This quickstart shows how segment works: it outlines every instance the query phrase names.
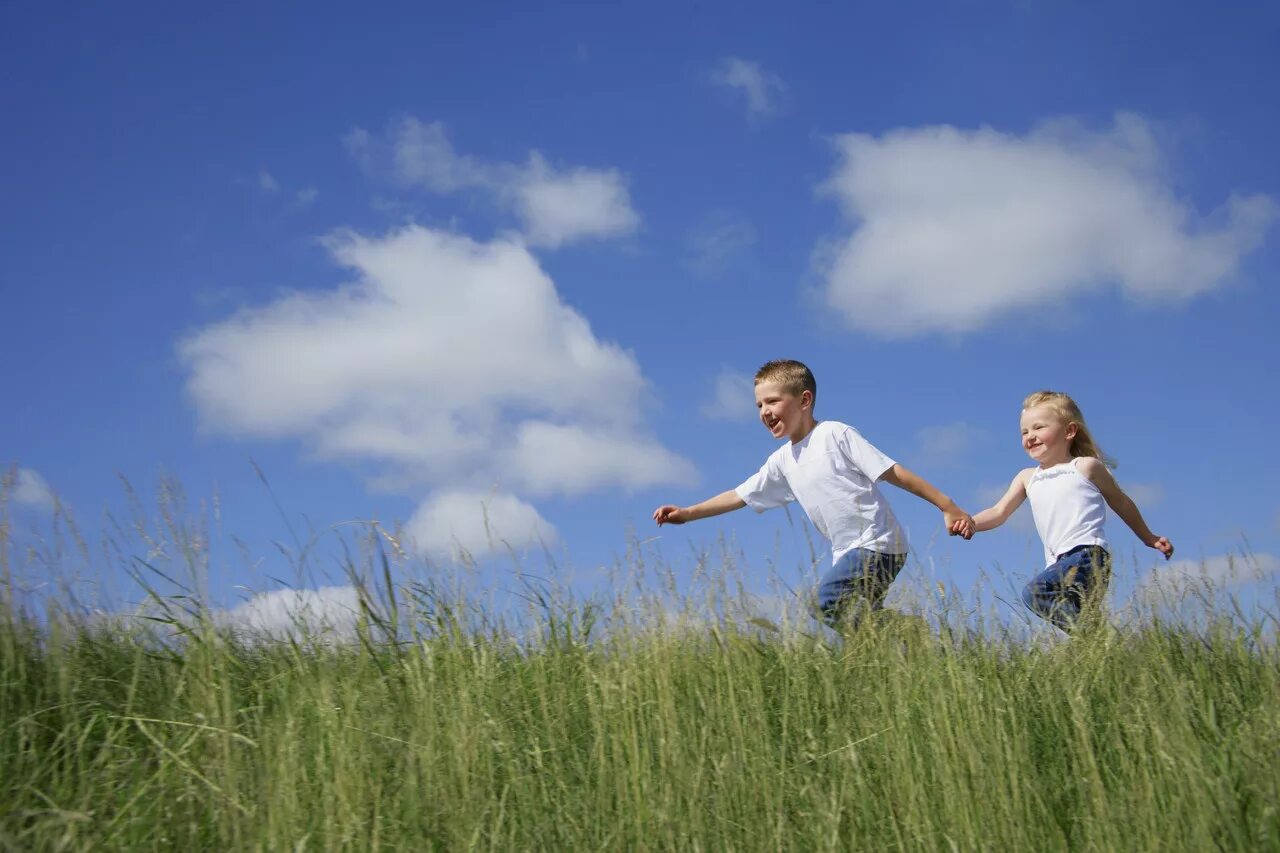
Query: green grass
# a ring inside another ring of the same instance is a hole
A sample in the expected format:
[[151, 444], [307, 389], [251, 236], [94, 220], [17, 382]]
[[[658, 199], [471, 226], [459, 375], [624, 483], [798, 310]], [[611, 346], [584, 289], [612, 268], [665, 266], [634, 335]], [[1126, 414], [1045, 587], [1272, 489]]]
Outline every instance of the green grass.
[[291, 643], [237, 644], [197, 618], [178, 639], [160, 642], [117, 627], [85, 628], [60, 619], [39, 628], [9, 612], [0, 623], [0, 843], [12, 849], [630, 849], [1184, 850], [1280, 848], [1280, 665], [1276, 648], [1237, 626], [1196, 634], [1158, 626], [1124, 634], [1106, 628], [1046, 650], [975, 636], [940, 639], [909, 620], [883, 620], [842, 644], [723, 625], [643, 630], [618, 623], [596, 640], [583, 641], [582, 612], [564, 611], [543, 641], [518, 643], [499, 632], [464, 630], [438, 615], [418, 621], [402, 601], [400, 644], [377, 643], [379, 617], [366, 621], [364, 643], [334, 647]]
[[[1052, 646], [985, 631], [937, 630], [922, 620], [883, 615], [843, 642], [816, 636], [808, 622], [771, 631], [726, 613], [739, 585], [732, 569], [694, 555], [694, 591], [678, 595], [670, 571], [634, 548], [624, 560], [612, 602], [583, 602], [527, 585], [535, 618], [509, 625], [500, 614], [407, 579], [413, 573], [392, 538], [373, 528], [343, 546], [338, 562], [363, 595], [358, 641], [334, 645], [316, 637], [265, 642], [230, 634], [192, 591], [151, 595], [145, 620], [89, 619], [67, 585], [33, 612], [12, 575], [15, 546], [0, 522], [0, 850], [364, 850], [1280, 850], [1280, 658], [1273, 619], [1249, 625], [1243, 615], [1198, 629], [1146, 620], [1129, 629], [1100, 627]], [[187, 576], [192, 590], [209, 571], [208, 532], [163, 501], [155, 530], [134, 519], [139, 543], [102, 549], [148, 578]], [[34, 555], [40, 578], [90, 552], [72, 526]], [[307, 545], [295, 568], [305, 577]]]

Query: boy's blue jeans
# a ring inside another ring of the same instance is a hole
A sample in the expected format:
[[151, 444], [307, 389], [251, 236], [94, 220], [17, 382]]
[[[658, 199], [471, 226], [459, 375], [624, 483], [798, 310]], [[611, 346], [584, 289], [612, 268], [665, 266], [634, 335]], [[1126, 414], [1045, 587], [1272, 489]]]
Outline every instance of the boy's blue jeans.
[[1071, 632], [1083, 609], [1105, 592], [1110, 576], [1110, 557], [1106, 550], [1097, 546], [1082, 545], [1061, 554], [1056, 561], [1023, 588], [1023, 602], [1031, 610], [1064, 631]]
[[907, 554], [886, 554], [865, 549], [855, 549], [842, 556], [822, 578], [817, 591], [817, 606], [821, 619], [831, 626], [856, 626], [866, 612], [880, 609], [890, 586], [905, 564]]

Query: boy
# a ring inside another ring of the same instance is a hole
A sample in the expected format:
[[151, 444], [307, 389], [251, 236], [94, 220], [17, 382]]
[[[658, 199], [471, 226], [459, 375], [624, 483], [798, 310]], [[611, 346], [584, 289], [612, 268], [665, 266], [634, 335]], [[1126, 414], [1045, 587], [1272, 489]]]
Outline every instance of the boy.
[[794, 360], [773, 360], [762, 366], [755, 376], [755, 395], [761, 421], [775, 438], [790, 440], [773, 452], [756, 474], [736, 488], [689, 507], [659, 506], [652, 515], [658, 524], [681, 524], [750, 506], [758, 512], [798, 500], [816, 529], [832, 543], [833, 564], [819, 584], [817, 605], [824, 620], [834, 626], [847, 617], [855, 625], [865, 610], [879, 610], [890, 585], [905, 564], [908, 547], [903, 533], [876, 484], [881, 479], [918, 496], [942, 510], [947, 531], [969, 540], [973, 533], [973, 519], [936, 488], [880, 452], [852, 428], [840, 422], [815, 420], [816, 380], [806, 365]]

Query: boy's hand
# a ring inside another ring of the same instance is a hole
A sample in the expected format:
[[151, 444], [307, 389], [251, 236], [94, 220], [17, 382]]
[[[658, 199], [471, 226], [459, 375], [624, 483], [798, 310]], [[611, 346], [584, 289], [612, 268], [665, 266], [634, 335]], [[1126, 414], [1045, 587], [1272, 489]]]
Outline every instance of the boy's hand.
[[1174, 547], [1168, 539], [1161, 536], [1151, 538], [1153, 539], [1145, 544], [1161, 552], [1164, 556], [1166, 560], [1170, 559], [1174, 551]]
[[665, 523], [682, 524], [688, 520], [682, 516], [682, 508], [672, 505], [664, 505], [657, 508], [653, 513], [653, 517], [659, 526]]
[[957, 507], [951, 511], [944, 511], [944, 522], [950, 535], [958, 535], [966, 540], [970, 540], [974, 533], [974, 523], [972, 517], [967, 513]]

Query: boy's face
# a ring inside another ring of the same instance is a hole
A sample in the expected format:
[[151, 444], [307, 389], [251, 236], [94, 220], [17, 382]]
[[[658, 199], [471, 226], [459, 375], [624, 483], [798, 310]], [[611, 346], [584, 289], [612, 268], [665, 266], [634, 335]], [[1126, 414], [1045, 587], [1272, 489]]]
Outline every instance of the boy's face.
[[798, 396], [777, 383], [765, 381], [755, 385], [755, 395], [761, 421], [775, 438], [790, 437], [794, 442], [807, 434], [812, 406], [812, 394], [807, 390]]

